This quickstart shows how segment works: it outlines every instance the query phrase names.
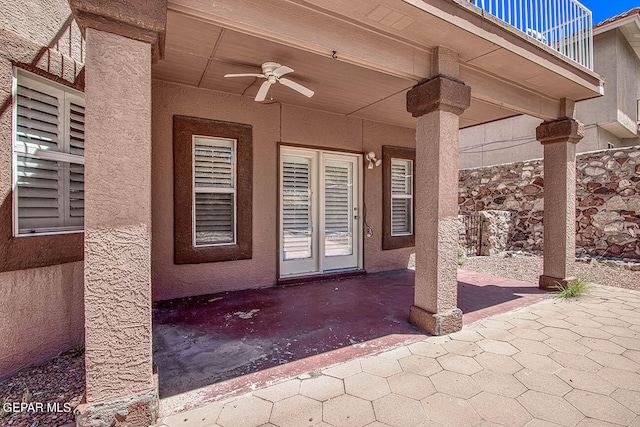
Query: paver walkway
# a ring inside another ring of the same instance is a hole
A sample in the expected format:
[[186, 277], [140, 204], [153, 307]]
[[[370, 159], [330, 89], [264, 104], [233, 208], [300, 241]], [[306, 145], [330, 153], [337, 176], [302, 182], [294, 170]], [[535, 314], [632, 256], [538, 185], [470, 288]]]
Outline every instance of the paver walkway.
[[395, 426], [399, 427], [428, 426], [640, 426], [640, 292], [596, 286], [588, 294], [570, 302], [548, 299], [520, 309], [483, 320], [466, 327], [460, 332], [443, 337], [427, 337], [421, 341], [296, 377], [242, 396], [235, 397], [161, 419], [158, 426], [214, 426], [231, 427], [254, 426]]

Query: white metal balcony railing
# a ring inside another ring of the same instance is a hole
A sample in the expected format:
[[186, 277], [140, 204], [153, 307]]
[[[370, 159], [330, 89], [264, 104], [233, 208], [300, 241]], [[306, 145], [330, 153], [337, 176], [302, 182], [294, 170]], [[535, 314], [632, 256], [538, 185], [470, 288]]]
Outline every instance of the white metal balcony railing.
[[591, 11], [575, 0], [468, 0], [473, 4], [492, 15], [523, 32], [532, 38], [556, 50], [561, 54], [593, 71], [593, 50], [592, 17]]

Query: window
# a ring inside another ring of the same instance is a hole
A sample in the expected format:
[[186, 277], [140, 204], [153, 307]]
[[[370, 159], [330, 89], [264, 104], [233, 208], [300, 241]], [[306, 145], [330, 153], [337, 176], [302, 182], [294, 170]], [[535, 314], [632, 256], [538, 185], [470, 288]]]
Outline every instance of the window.
[[408, 159], [403, 159], [391, 158], [391, 236], [404, 236], [413, 234], [413, 161]]
[[252, 256], [252, 128], [249, 125], [174, 115], [174, 263], [185, 264], [248, 259]]
[[383, 146], [382, 162], [383, 168], [383, 227], [382, 246], [383, 250], [395, 249], [414, 246], [415, 241], [414, 232], [414, 176], [415, 150], [411, 148], [388, 146]]
[[79, 231], [83, 229], [84, 215], [84, 97], [82, 93], [20, 70], [16, 70], [14, 80], [13, 112], [14, 190], [14, 236]]
[[194, 158], [193, 162], [194, 192], [193, 198], [194, 246], [218, 245], [223, 244], [234, 244], [236, 235], [236, 178], [236, 144], [235, 140], [197, 136], [193, 136], [193, 148]]

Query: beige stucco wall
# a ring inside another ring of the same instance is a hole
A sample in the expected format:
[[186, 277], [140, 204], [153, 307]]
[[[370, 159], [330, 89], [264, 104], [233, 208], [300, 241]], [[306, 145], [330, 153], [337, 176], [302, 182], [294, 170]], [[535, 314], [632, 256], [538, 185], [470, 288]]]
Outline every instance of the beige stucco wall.
[[[49, 69], [55, 76], [73, 81], [82, 67], [74, 69], [74, 62], [68, 55], [79, 60], [78, 43], [73, 44], [73, 52], [69, 51], [69, 30], [53, 50], [41, 50], [52, 42], [71, 14], [67, 0], [35, 0], [27, 3], [10, 0], [0, 0], [0, 106], [0, 212], [0, 236], [0, 270], [15, 270], [0, 272], [0, 378], [7, 376], [22, 368], [43, 362], [62, 352], [82, 345], [84, 336], [83, 303], [83, 263], [79, 261], [15, 271], [16, 258], [22, 266], [45, 265], [58, 254], [70, 249], [63, 244], [55, 244], [55, 238], [21, 237], [19, 241], [11, 236], [12, 208], [12, 110], [11, 106], [12, 72], [14, 63], [45, 70]], [[76, 41], [81, 34], [74, 25], [72, 34]], [[59, 47], [67, 56], [62, 70], [62, 53], [55, 51]]]
[[83, 302], [83, 262], [77, 262], [47, 267], [0, 273], [0, 344], [0, 379], [22, 368], [40, 363], [64, 351], [81, 346], [83, 342], [84, 323]]
[[[275, 284], [277, 271], [277, 167], [277, 141], [362, 152], [373, 151], [381, 158], [382, 145], [415, 146], [415, 130], [376, 123], [329, 113], [286, 105], [257, 103], [250, 98], [154, 80], [153, 84], [152, 221], [153, 225], [152, 268], [153, 298], [158, 300], [230, 290], [270, 286]], [[253, 128], [253, 256], [251, 260], [184, 265], [174, 265], [173, 260], [173, 142], [172, 115], [183, 115], [250, 124]], [[373, 237], [365, 239], [364, 266], [367, 271], [406, 268], [411, 249], [381, 251], [382, 211], [382, 167], [364, 171], [365, 200], [367, 211], [367, 221], [374, 229]]]

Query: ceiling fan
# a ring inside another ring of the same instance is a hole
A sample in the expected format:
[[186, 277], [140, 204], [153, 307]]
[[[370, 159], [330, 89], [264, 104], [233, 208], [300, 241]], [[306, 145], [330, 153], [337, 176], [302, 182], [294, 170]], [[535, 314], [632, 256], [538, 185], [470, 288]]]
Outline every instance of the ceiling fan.
[[267, 80], [262, 83], [254, 100], [260, 102], [265, 100], [267, 93], [272, 85], [278, 82], [308, 97], [312, 97], [315, 92], [287, 78], [281, 77], [294, 71], [294, 70], [288, 67], [275, 62], [266, 62], [262, 64], [262, 74], [252, 73], [227, 74], [223, 77], [248, 77], [263, 78]]

